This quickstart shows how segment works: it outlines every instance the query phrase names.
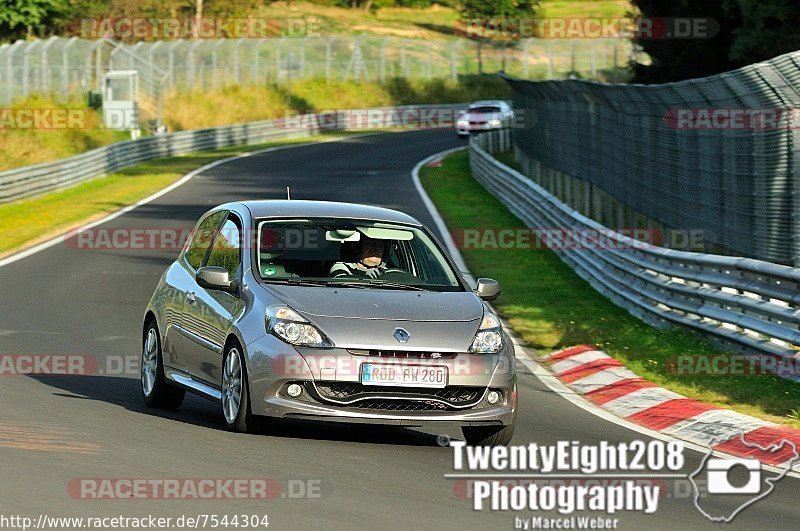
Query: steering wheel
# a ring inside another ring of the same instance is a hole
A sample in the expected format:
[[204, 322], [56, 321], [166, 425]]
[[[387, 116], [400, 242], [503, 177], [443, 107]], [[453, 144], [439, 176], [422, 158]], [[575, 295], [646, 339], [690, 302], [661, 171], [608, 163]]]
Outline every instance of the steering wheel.
[[395, 268], [391, 268], [384, 271], [378, 278], [379, 279], [396, 282], [409, 281], [415, 281], [419, 282], [421, 280], [414, 275], [404, 270]]

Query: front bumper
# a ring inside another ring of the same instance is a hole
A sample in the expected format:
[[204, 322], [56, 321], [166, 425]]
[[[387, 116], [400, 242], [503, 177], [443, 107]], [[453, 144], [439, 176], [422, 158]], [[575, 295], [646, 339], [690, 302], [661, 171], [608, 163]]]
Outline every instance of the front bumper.
[[457, 133], [462, 136], [480, 132], [501, 129], [503, 125], [491, 125], [487, 123], [468, 123], [466, 124], [457, 124]]
[[[340, 422], [419, 426], [431, 423], [453, 423], [461, 425], [507, 425], [512, 423], [516, 406], [516, 380], [513, 347], [510, 341], [506, 341], [507, 348], [497, 355], [452, 354], [445, 358], [429, 359], [419, 358], [403, 359], [405, 363], [424, 366], [447, 366], [449, 376], [446, 388], [405, 388], [361, 385], [360, 366], [363, 362], [397, 364], [398, 358], [386, 359], [345, 349], [290, 349], [278, 339], [269, 335], [247, 346], [252, 414], [261, 416], [310, 419]], [[288, 396], [287, 387], [294, 382], [304, 389], [299, 397]], [[492, 404], [487, 398], [490, 391], [495, 391], [502, 399]], [[345, 390], [343, 395], [332, 395], [333, 385]]]
[[509, 405], [481, 409], [433, 412], [386, 412], [309, 403], [281, 397], [272, 397], [264, 400], [264, 409], [260, 412], [254, 409], [253, 413], [276, 417], [355, 423], [394, 425], [413, 427], [423, 426], [427, 424], [457, 424], [462, 426], [483, 425], [493, 425], [500, 426], [510, 424], [513, 418], [513, 408]]

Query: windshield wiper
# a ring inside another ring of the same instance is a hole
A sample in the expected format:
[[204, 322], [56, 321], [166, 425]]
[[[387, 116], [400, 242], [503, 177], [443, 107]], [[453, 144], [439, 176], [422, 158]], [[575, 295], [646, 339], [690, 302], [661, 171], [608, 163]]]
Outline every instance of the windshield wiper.
[[429, 291], [427, 289], [417, 286], [398, 283], [376, 279], [368, 279], [370, 280], [356, 281], [330, 282], [329, 285], [334, 285], [346, 287], [357, 287], [364, 288], [368, 286], [373, 286], [390, 289], [410, 290], [417, 291]]
[[390, 289], [421, 291], [430, 291], [426, 289], [418, 286], [404, 284], [377, 279], [353, 280], [335, 281], [337, 280], [318, 280], [291, 277], [287, 278], [282, 278], [264, 279], [265, 283], [287, 284], [291, 285], [304, 286], [341, 287], [347, 287], [365, 289], [372, 286]]
[[302, 286], [329, 286], [332, 284], [326, 281], [305, 279], [293, 277], [283, 278], [262, 279], [267, 283], [286, 284]]

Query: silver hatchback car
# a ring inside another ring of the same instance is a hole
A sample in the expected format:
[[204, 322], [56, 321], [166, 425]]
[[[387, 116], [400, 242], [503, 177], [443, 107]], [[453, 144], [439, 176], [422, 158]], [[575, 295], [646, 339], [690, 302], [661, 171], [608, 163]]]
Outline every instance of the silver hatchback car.
[[516, 426], [517, 398], [514, 348], [497, 317], [484, 302], [496, 299], [500, 293], [498, 282], [480, 278], [472, 291], [436, 238], [419, 221], [403, 213], [377, 207], [331, 202], [286, 200], [229, 203], [208, 211], [199, 221], [181, 254], [162, 276], [144, 315], [141, 375], [143, 397], [148, 406], [178, 409], [187, 390], [219, 403], [228, 429], [246, 432], [261, 418], [288, 418], [422, 427], [427, 424], [453, 423], [461, 427], [466, 442], [475, 445], [509, 444]]

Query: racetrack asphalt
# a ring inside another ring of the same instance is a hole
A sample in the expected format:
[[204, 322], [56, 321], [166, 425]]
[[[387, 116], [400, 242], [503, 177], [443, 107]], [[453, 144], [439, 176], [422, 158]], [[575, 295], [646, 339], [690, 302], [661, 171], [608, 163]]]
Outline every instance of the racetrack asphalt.
[[[217, 405], [189, 395], [179, 412], [152, 411], [143, 405], [137, 369], [120, 375], [113, 370], [124, 357], [139, 361], [143, 310], [162, 272], [178, 253], [164, 250], [85, 250], [59, 244], [0, 268], [3, 297], [0, 307], [0, 354], [86, 354], [97, 357], [103, 374], [77, 376], [71, 375], [0, 376], [0, 472], [0, 514], [67, 516], [171, 516], [207, 514], [268, 514], [271, 527], [298, 529], [394, 529], [408, 527], [430, 529], [509, 529], [517, 516], [533, 516], [529, 513], [473, 511], [470, 501], [459, 496], [461, 485], [443, 475], [452, 472], [452, 450], [437, 445], [438, 433], [459, 437], [457, 432], [294, 422], [275, 432], [250, 435], [227, 433]], [[339, 141], [272, 151], [220, 164], [162, 196], [104, 224], [102, 228], [191, 228], [200, 215], [212, 206], [232, 200], [283, 198], [290, 185], [293, 198], [369, 203], [405, 211], [435, 230], [433, 219], [414, 188], [410, 171], [421, 158], [465, 143], [451, 131], [429, 130], [348, 138]], [[321, 481], [321, 497], [313, 499], [231, 500], [75, 500], [68, 487], [81, 478], [201, 478], [274, 478], [286, 488], [288, 480]], [[513, 444], [651, 440], [645, 435], [604, 420], [562, 398], [519, 363], [520, 418]], [[727, 528], [797, 529], [800, 508], [795, 500], [800, 481], [785, 477], [769, 496], [744, 510]], [[726, 525], [710, 523], [695, 507], [689, 495], [662, 498], [656, 514], [618, 513], [620, 529], [712, 529]], [[686, 450], [686, 474], [701, 463], [702, 453]]]

